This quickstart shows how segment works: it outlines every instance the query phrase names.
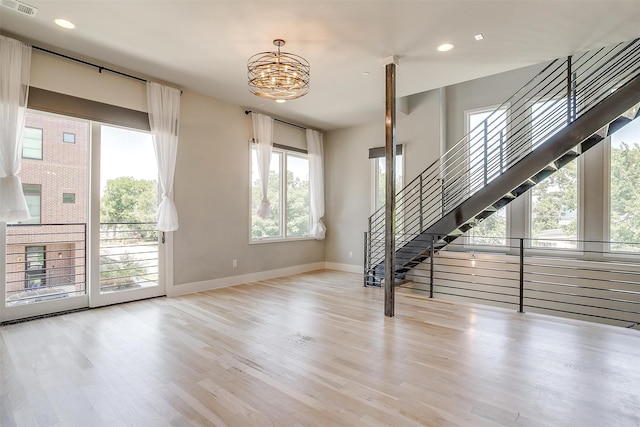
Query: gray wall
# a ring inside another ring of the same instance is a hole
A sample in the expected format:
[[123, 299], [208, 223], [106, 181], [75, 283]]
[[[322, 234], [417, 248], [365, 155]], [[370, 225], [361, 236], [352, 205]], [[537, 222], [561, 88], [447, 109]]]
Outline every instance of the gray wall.
[[[253, 244], [249, 244], [250, 212], [249, 140], [252, 136], [251, 117], [244, 114], [244, 109], [209, 97], [186, 91], [181, 101], [180, 141], [175, 182], [175, 200], [180, 214], [180, 229], [175, 233], [174, 246], [174, 277], [176, 285], [324, 261], [324, 242], [311, 240]], [[276, 122], [273, 136], [277, 143], [292, 146], [304, 146], [304, 131]], [[232, 259], [238, 260], [238, 268], [232, 268]]]
[[[372, 161], [368, 159], [368, 149], [385, 145], [384, 115], [376, 122], [329, 132], [325, 135], [325, 187], [327, 211], [326, 217], [327, 231], [325, 258], [327, 262], [363, 266], [363, 236], [368, 226], [367, 220], [371, 213], [372, 199], [371, 183], [372, 171]], [[397, 112], [397, 144], [403, 144], [405, 162], [405, 183], [416, 177], [424, 168], [440, 156], [440, 91], [435, 90], [411, 96], [408, 101], [409, 109], [408, 114]]]
[[502, 73], [446, 87], [447, 137], [447, 146], [451, 147], [465, 135], [465, 111], [494, 106], [496, 107], [507, 100], [542, 69], [547, 64], [540, 64]]
[[[181, 99], [180, 138], [175, 179], [175, 201], [179, 212], [180, 228], [174, 233], [173, 280], [178, 292], [180, 285], [184, 284], [321, 262], [325, 259], [324, 242], [312, 240], [281, 243], [249, 244], [250, 211], [249, 188], [249, 139], [252, 135], [250, 118], [244, 114], [243, 108], [185, 90]], [[30, 85], [41, 88], [146, 112], [146, 89], [143, 83], [108, 73], [98, 73], [95, 69], [36, 51], [33, 55]], [[304, 147], [304, 133], [299, 129], [284, 128], [278, 124], [275, 130], [276, 143]], [[238, 260], [238, 268], [232, 268], [232, 259]]]

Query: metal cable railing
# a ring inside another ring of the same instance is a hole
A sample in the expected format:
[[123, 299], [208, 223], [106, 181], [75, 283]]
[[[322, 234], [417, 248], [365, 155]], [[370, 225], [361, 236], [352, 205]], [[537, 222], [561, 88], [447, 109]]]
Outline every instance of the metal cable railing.
[[[406, 245], [478, 191], [489, 185], [491, 181], [516, 164], [560, 130], [586, 113], [616, 90], [632, 80], [640, 73], [640, 39], [552, 61], [512, 96], [498, 107], [458, 142], [396, 194], [396, 250]], [[369, 217], [369, 231], [365, 235], [365, 284], [369, 274], [384, 261], [385, 210], [384, 205]]]
[[74, 223], [72, 224], [7, 224], [7, 252], [6, 259], [5, 300], [7, 305], [13, 306], [86, 294], [86, 223]]
[[158, 281], [159, 262], [158, 257], [158, 233], [155, 222], [142, 222], [138, 223], [100, 223], [100, 292], [109, 292], [157, 285]]
[[[408, 281], [399, 287], [411, 292], [419, 292], [431, 297], [474, 302], [516, 309], [520, 312], [535, 312], [623, 326], [640, 324], [640, 265], [637, 260], [640, 253], [640, 243], [625, 243], [626, 252], [613, 250], [619, 246], [616, 242], [552, 239], [543, 239], [547, 244], [542, 250], [537, 239], [505, 238], [506, 245], [488, 251], [484, 248], [470, 245], [466, 242], [455, 241], [407, 275]], [[576, 244], [577, 249], [562, 248], [568, 243]]]
[[[6, 289], [5, 301], [7, 305], [19, 305], [70, 297], [86, 294], [86, 266], [87, 260], [86, 237], [86, 223], [75, 224], [7, 224]], [[157, 285], [159, 265], [158, 254], [158, 233], [155, 222], [144, 223], [100, 223], [100, 291], [105, 292]]]

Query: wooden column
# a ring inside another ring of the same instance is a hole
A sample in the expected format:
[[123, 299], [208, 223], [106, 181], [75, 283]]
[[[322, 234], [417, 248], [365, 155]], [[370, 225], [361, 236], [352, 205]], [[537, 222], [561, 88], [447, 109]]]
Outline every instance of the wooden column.
[[395, 227], [395, 196], [396, 192], [395, 183], [396, 134], [396, 76], [397, 58], [393, 56], [384, 60], [386, 88], [385, 129], [386, 138], [385, 147], [386, 166], [385, 171], [386, 184], [385, 189], [385, 304], [385, 316], [393, 318], [395, 309]]

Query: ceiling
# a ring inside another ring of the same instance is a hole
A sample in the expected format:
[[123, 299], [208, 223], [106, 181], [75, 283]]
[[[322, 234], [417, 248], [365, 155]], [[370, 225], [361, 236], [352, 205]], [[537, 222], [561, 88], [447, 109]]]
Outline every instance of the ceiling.
[[[31, 17], [6, 8], [0, 8], [0, 31], [40, 46], [90, 59], [100, 64], [146, 76], [307, 126], [329, 130], [371, 121], [384, 115], [384, 58], [394, 55], [400, 59], [397, 74], [397, 95], [402, 97], [459, 82], [537, 63], [578, 52], [640, 37], [640, 0], [554, 0], [548, 1], [526, 0], [436, 0], [414, 1], [318, 0], [277, 1], [212, 0], [208, 1], [121, 0], [24, 0], [28, 4], [38, 8], [37, 16]], [[311, 63], [311, 92], [305, 97], [281, 104], [261, 99], [247, 92], [246, 61], [254, 53], [274, 50], [272, 40], [283, 37], [287, 42], [283, 50], [303, 56]], [[77, 26], [72, 31], [54, 25], [54, 18], [65, 18]], [[445, 53], [438, 52], [435, 47], [444, 42], [455, 43], [455, 49]], [[474, 35], [482, 32], [485, 40], [475, 41]]]

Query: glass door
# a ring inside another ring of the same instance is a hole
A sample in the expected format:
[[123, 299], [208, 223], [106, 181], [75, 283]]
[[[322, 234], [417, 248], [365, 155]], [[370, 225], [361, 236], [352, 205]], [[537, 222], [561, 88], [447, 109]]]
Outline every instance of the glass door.
[[0, 306], [0, 322], [88, 306], [86, 278], [88, 187], [88, 156], [90, 144], [90, 121], [29, 110], [26, 114], [19, 176], [31, 218], [17, 223], [0, 224], [0, 280], [0, 294], [4, 295], [3, 302]]
[[158, 203], [158, 175], [151, 135], [147, 132], [108, 126], [75, 118], [29, 110], [26, 114], [20, 176], [31, 218], [17, 223], [0, 224], [0, 295], [4, 296], [0, 306], [0, 322], [91, 306], [98, 306], [157, 296], [165, 294], [164, 275], [166, 251], [156, 227], [156, 210]]
[[156, 211], [158, 204], [158, 173], [151, 133], [110, 126], [102, 125], [93, 132], [95, 137], [93, 163], [96, 170], [94, 174], [94, 188], [99, 187], [92, 211], [92, 215], [100, 225], [92, 230], [93, 243], [92, 248], [98, 256], [92, 258], [91, 306], [97, 306], [163, 295], [165, 291], [161, 265], [163, 257], [163, 246], [160, 241], [161, 237], [156, 228]]

